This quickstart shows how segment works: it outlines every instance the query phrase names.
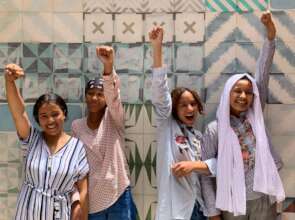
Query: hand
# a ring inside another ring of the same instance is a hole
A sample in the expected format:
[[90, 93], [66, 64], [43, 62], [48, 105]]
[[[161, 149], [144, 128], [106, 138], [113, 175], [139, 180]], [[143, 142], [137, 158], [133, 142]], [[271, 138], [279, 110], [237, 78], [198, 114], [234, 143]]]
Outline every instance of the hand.
[[162, 27], [154, 27], [149, 33], [149, 38], [151, 42], [153, 49], [153, 67], [156, 68], [162, 67], [162, 48], [163, 34], [164, 32]]
[[161, 46], [162, 44], [163, 39], [164, 31], [162, 27], [154, 27], [149, 33], [149, 39], [151, 43], [153, 46], [153, 47], [157, 46]]
[[265, 27], [267, 31], [267, 36], [269, 40], [273, 40], [275, 38], [276, 34], [276, 30], [275, 25], [272, 19], [271, 13], [268, 11], [266, 12], [264, 12], [261, 17], [261, 21]]
[[193, 161], [182, 161], [177, 163], [176, 163], [172, 166], [171, 170], [172, 168], [172, 174], [173, 172], [174, 176], [179, 177], [183, 177], [189, 175], [194, 170], [195, 166], [195, 162]]
[[100, 47], [96, 47], [96, 52], [97, 56], [101, 61], [104, 65], [104, 73], [110, 74], [111, 72], [112, 74], [113, 69], [114, 55], [114, 51], [112, 47], [106, 46], [102, 46]]
[[8, 81], [12, 82], [21, 77], [24, 76], [24, 72], [22, 68], [19, 66], [15, 64], [8, 64], [7, 66], [6, 64], [5, 71], [5, 79]]
[[220, 215], [216, 216], [209, 217], [209, 220], [221, 220], [222, 219]]

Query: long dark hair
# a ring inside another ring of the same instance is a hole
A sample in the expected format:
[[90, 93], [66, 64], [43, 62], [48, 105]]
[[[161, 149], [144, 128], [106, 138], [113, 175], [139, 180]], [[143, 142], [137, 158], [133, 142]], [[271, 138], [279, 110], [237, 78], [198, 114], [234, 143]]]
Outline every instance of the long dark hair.
[[176, 120], [180, 120], [179, 119], [177, 112], [177, 108], [181, 95], [186, 91], [190, 92], [193, 96], [196, 102], [197, 102], [198, 110], [198, 112], [202, 115], [204, 110], [203, 105], [199, 96], [197, 92], [188, 88], [182, 87], [178, 87], [172, 90], [174, 91], [171, 92], [172, 104], [172, 115]]
[[59, 106], [63, 112], [65, 116], [66, 119], [67, 117], [68, 111], [67, 106], [63, 98], [60, 96], [54, 93], [48, 93], [40, 96], [36, 101], [33, 108], [33, 116], [36, 122], [39, 124], [39, 120], [38, 116], [39, 110], [42, 105], [46, 103], [53, 103]]

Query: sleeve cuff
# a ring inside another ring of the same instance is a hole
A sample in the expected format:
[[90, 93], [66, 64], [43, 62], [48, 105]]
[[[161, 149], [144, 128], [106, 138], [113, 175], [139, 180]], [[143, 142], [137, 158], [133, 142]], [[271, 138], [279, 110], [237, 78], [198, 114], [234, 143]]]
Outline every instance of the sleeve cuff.
[[114, 81], [115, 79], [116, 74], [117, 76], [115, 69], [113, 69], [113, 72], [111, 74], [107, 75], [102, 75], [102, 77], [104, 81]]
[[164, 66], [158, 68], [154, 68], [152, 69], [153, 73], [153, 77], [156, 78], [158, 78], [156, 77], [160, 78], [166, 75], [168, 71], [168, 69], [166, 65], [162, 65]]
[[271, 40], [270, 41], [267, 37], [265, 40], [265, 44], [269, 47], [274, 47], [275, 45], [276, 40], [275, 39]]
[[208, 167], [211, 174], [210, 177], [216, 177], [217, 167], [217, 162], [216, 158], [212, 158], [207, 160], [206, 161], [205, 159], [204, 164], [205, 162]]
[[80, 196], [79, 192], [76, 187], [74, 187], [74, 191], [72, 193], [71, 200], [71, 204], [72, 204], [77, 201], [80, 201]]
[[221, 214], [221, 211], [215, 208], [211, 208], [207, 209], [205, 213], [204, 212], [205, 216], [210, 217], [217, 216]]

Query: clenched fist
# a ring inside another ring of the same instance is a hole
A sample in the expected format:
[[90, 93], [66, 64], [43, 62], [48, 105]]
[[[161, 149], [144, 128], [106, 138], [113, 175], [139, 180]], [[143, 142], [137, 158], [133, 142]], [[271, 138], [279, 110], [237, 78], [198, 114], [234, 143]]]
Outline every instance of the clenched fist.
[[8, 64], [7, 66], [6, 64], [5, 71], [5, 79], [8, 81], [12, 81], [10, 82], [14, 81], [19, 78], [23, 76], [24, 76], [24, 72], [22, 68], [19, 66], [15, 64]]
[[112, 47], [106, 46], [100, 46], [102, 47], [97, 47], [96, 50], [97, 57], [99, 58], [104, 65], [104, 73], [108, 74], [112, 73], [113, 68], [114, 56], [114, 51]]
[[276, 34], [276, 29], [274, 23], [272, 19], [271, 13], [268, 11], [269, 12], [264, 12], [261, 17], [261, 21], [265, 27], [267, 32], [267, 36], [269, 40], [273, 40], [275, 38]]

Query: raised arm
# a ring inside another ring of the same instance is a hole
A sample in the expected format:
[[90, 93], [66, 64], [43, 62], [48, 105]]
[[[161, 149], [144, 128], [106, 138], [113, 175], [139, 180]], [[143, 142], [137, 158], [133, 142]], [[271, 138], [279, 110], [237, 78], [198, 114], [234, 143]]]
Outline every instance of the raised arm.
[[264, 12], [261, 17], [261, 21], [265, 27], [266, 29], [267, 34], [267, 38], [264, 43], [259, 56], [256, 68], [256, 72], [255, 76], [257, 85], [259, 90], [260, 98], [262, 109], [264, 109], [268, 94], [269, 74], [273, 60], [273, 58], [275, 50], [275, 43], [276, 29], [274, 24], [272, 20], [271, 13], [269, 12]]
[[21, 96], [19, 91], [16, 86], [15, 81], [16, 80], [21, 77], [25, 75], [22, 68], [15, 64], [8, 64], [5, 68], [5, 76], [6, 94], [9, 108], [18, 134], [21, 139], [25, 139], [29, 136], [30, 132], [30, 124], [28, 116], [25, 110], [25, 105], [22, 97]]
[[108, 110], [110, 113], [117, 127], [121, 129], [124, 129], [124, 112], [120, 96], [120, 81], [118, 76], [114, 70], [113, 68], [114, 56], [114, 51], [112, 47], [106, 46], [96, 47], [97, 56], [100, 59], [104, 66], [104, 70], [103, 74], [104, 84], [103, 83], [104, 89], [104, 94], [108, 108]]
[[162, 52], [163, 30], [160, 26], [152, 29], [149, 33], [149, 37], [153, 50], [153, 66], [152, 89], [152, 102], [155, 108], [156, 114], [158, 119], [164, 119], [168, 118], [171, 114], [172, 104], [171, 96], [169, 91], [167, 79], [167, 69], [162, 63]]

